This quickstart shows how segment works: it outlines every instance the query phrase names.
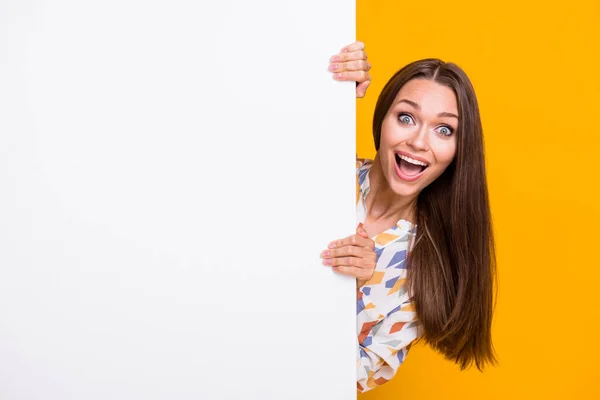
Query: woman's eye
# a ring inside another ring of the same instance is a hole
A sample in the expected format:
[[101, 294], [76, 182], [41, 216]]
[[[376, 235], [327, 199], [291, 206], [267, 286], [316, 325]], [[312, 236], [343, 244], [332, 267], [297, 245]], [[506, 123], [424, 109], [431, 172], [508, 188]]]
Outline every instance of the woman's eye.
[[399, 113], [398, 119], [404, 124], [410, 125], [414, 124], [414, 120], [413, 119], [409, 114], [401, 113], [400, 115]]
[[446, 126], [442, 126], [438, 128], [437, 127], [436, 131], [441, 134], [445, 136], [449, 136], [453, 133], [453, 129], [449, 127]]

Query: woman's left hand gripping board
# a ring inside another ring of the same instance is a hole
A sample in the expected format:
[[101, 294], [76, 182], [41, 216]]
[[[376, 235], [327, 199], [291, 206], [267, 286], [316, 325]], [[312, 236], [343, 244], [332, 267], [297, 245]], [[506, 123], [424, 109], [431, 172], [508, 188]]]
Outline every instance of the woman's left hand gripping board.
[[357, 289], [366, 284], [372, 277], [375, 271], [377, 260], [377, 256], [375, 252], [375, 243], [369, 236], [363, 226], [360, 223], [357, 228], [356, 233], [343, 239], [335, 240], [328, 245], [328, 249], [323, 251], [321, 255], [324, 265], [333, 267], [334, 271], [347, 275], [356, 277]]
[[333, 78], [342, 81], [354, 81], [357, 83], [356, 90], [356, 97], [361, 99], [365, 95], [371, 80], [369, 73], [371, 66], [367, 59], [364, 43], [358, 41], [342, 48], [340, 52], [330, 58], [329, 71], [333, 72]]

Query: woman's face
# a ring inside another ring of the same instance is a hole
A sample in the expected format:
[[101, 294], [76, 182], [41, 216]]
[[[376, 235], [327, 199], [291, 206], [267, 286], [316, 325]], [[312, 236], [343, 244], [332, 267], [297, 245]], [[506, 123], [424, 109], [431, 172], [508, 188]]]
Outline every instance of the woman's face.
[[382, 169], [391, 189], [397, 194], [403, 196], [416, 196], [428, 185], [441, 175], [455, 157], [457, 143], [456, 132], [458, 125], [458, 109], [456, 97], [452, 89], [448, 87], [427, 79], [413, 79], [405, 84], [400, 90], [382, 123], [380, 145], [378, 153]]

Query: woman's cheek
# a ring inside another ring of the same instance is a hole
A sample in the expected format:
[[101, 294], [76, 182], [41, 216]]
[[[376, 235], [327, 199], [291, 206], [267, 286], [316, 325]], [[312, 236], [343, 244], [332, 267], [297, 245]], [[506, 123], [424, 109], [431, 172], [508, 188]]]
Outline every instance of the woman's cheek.
[[436, 157], [437, 161], [441, 164], [449, 165], [455, 157], [456, 149], [456, 140], [454, 136], [451, 140], [441, 140], [437, 143], [436, 148], [437, 146]]
[[446, 153], [444, 158], [444, 162], [446, 165], [446, 166], [450, 164], [454, 158], [455, 152], [455, 150], [452, 150]]

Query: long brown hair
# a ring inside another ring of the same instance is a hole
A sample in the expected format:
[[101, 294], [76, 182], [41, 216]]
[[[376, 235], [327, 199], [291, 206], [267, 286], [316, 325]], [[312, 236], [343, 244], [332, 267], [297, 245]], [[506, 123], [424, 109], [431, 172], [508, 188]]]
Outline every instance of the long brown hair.
[[473, 364], [480, 370], [488, 363], [495, 365], [496, 361], [491, 336], [491, 327], [494, 302], [494, 286], [496, 275], [496, 262], [486, 179], [483, 136], [478, 104], [472, 84], [465, 73], [457, 65], [436, 59], [424, 59], [410, 64], [401, 69], [388, 81], [378, 100], [374, 114], [373, 129], [375, 148], [379, 150], [382, 123], [401, 87], [412, 79], [428, 79], [451, 88], [456, 96], [459, 115], [457, 134], [457, 151], [454, 159], [441, 176], [422, 190], [417, 199], [416, 238], [407, 259], [408, 270], [407, 274], [409, 287], [426, 342], [459, 365], [463, 369]]

